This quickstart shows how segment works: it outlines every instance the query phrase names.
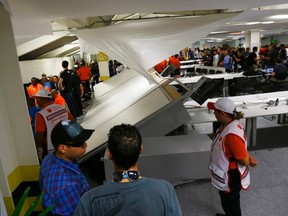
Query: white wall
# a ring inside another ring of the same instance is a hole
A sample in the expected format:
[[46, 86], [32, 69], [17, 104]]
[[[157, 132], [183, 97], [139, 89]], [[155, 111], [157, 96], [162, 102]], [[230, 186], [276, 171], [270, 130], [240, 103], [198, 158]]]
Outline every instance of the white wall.
[[21, 61], [20, 64], [21, 75], [22, 77], [23, 83], [28, 83], [30, 82], [32, 77], [41, 78], [41, 74], [44, 73], [47, 75], [59, 75], [62, 70], [63, 70], [62, 65], [62, 61], [66, 59], [69, 63], [68, 69], [69, 68], [73, 69], [74, 64], [70, 58], [66, 57], [67, 58], [53, 58], [37, 60], [25, 61]]
[[[37, 165], [38, 162], [35, 145], [33, 137], [24, 93], [22, 83], [17, 52], [9, 13], [5, 10], [0, 3], [0, 29], [5, 29], [5, 34], [0, 34], [1, 41], [6, 41], [0, 44], [0, 50], [4, 50], [6, 52], [0, 52], [0, 60], [1, 68], [0, 73], [1, 77], [0, 82], [0, 138], [1, 136], [0, 145], [1, 150], [0, 153], [0, 175], [2, 179], [3, 176], [7, 177], [18, 165]], [[9, 185], [1, 179], [0, 184], [1, 189], [3, 196], [11, 196]]]

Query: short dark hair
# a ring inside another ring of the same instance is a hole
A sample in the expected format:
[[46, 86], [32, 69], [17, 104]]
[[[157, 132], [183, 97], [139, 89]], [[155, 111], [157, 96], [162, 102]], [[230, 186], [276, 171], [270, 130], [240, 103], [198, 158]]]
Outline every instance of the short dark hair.
[[120, 168], [126, 170], [130, 168], [134, 165], [135, 165], [139, 157], [141, 151], [142, 139], [140, 134], [137, 128], [136, 127], [129, 124], [120, 124], [122, 125], [117, 125], [110, 129], [108, 136], [108, 148], [109, 150], [112, 155], [112, 159], [115, 164], [116, 165]]
[[63, 62], [62, 60], [62, 66], [63, 68], [67, 68], [69, 64], [68, 61], [64, 60]]

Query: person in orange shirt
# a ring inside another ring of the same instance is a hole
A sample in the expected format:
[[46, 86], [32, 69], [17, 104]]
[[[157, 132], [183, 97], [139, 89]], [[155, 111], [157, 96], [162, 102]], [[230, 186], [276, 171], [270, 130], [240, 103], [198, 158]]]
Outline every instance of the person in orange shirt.
[[174, 73], [173, 71], [171, 74], [171, 76], [175, 76], [173, 77], [178, 78], [180, 77], [180, 62], [178, 57], [180, 56], [178, 54], [174, 54], [176, 55], [169, 57], [169, 63], [167, 64], [172, 65], [175, 67]]
[[236, 112], [236, 107], [233, 101], [228, 98], [220, 98], [214, 103], [210, 101], [207, 105], [209, 110], [214, 110], [214, 114], [216, 118], [221, 124], [221, 125], [217, 132], [215, 133], [211, 147], [211, 157], [210, 162], [211, 180], [212, 184], [219, 192], [221, 200], [221, 204], [225, 214], [217, 213], [216, 216], [224, 216], [226, 215], [241, 216], [240, 199], [240, 189], [248, 190], [250, 183], [250, 173], [248, 165], [255, 167], [258, 161], [247, 152], [247, 137], [243, 126], [240, 122], [239, 119], [243, 117], [243, 112]]
[[91, 72], [90, 68], [87, 67], [85, 61], [82, 60], [80, 64], [80, 68], [78, 70], [78, 74], [80, 78], [82, 84], [84, 88], [84, 94], [85, 100], [89, 100], [91, 99], [90, 84]]
[[66, 104], [66, 102], [64, 98], [60, 95], [56, 89], [52, 89], [51, 94], [51, 95], [54, 100], [54, 104], [58, 104], [67, 108], [68, 108]]
[[39, 83], [38, 84], [37, 79], [36, 77], [32, 77], [31, 80], [31, 86], [30, 84], [27, 88], [27, 92], [29, 96], [30, 97], [34, 95], [40, 90], [44, 87]]
[[167, 64], [167, 60], [163, 60], [163, 61], [154, 66], [154, 68], [158, 73], [162, 73], [165, 68], [166, 68]]

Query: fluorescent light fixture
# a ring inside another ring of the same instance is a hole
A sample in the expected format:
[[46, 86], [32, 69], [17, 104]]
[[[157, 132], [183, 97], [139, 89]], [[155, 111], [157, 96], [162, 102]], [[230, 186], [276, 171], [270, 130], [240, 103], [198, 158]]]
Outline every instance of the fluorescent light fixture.
[[227, 31], [216, 31], [214, 32], [209, 33], [211, 34], [216, 34], [227, 33]]
[[249, 22], [245, 23], [245, 25], [253, 25], [260, 24], [260, 22]]
[[125, 18], [126, 20], [129, 19], [133, 18], [135, 16], [139, 15], [139, 13], [134, 13], [136, 14], [133, 14]]
[[275, 22], [273, 21], [264, 21], [266, 22], [261, 22], [261, 24], [271, 24]]
[[186, 15], [182, 16], [177, 16], [174, 18], [192, 18], [203, 17], [200, 15], [194, 15], [196, 16], [192, 15], [184, 16]]
[[234, 32], [228, 33], [232, 35], [237, 35], [244, 34], [244, 31], [239, 31], [241, 32]]
[[279, 14], [281, 15], [276, 15], [270, 17], [273, 19], [288, 19], [288, 14]]

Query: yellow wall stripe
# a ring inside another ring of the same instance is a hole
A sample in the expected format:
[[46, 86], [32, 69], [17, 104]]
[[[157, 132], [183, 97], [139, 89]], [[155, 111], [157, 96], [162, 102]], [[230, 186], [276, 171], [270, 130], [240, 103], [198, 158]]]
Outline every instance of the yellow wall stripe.
[[39, 179], [39, 174], [40, 166], [38, 165], [30, 165], [26, 166], [19, 166], [13, 171], [7, 177], [10, 189], [13, 192], [18, 186], [21, 182], [26, 181], [38, 181]]
[[110, 76], [102, 76], [100, 77], [101, 81], [102, 81], [106, 80], [110, 78]]

